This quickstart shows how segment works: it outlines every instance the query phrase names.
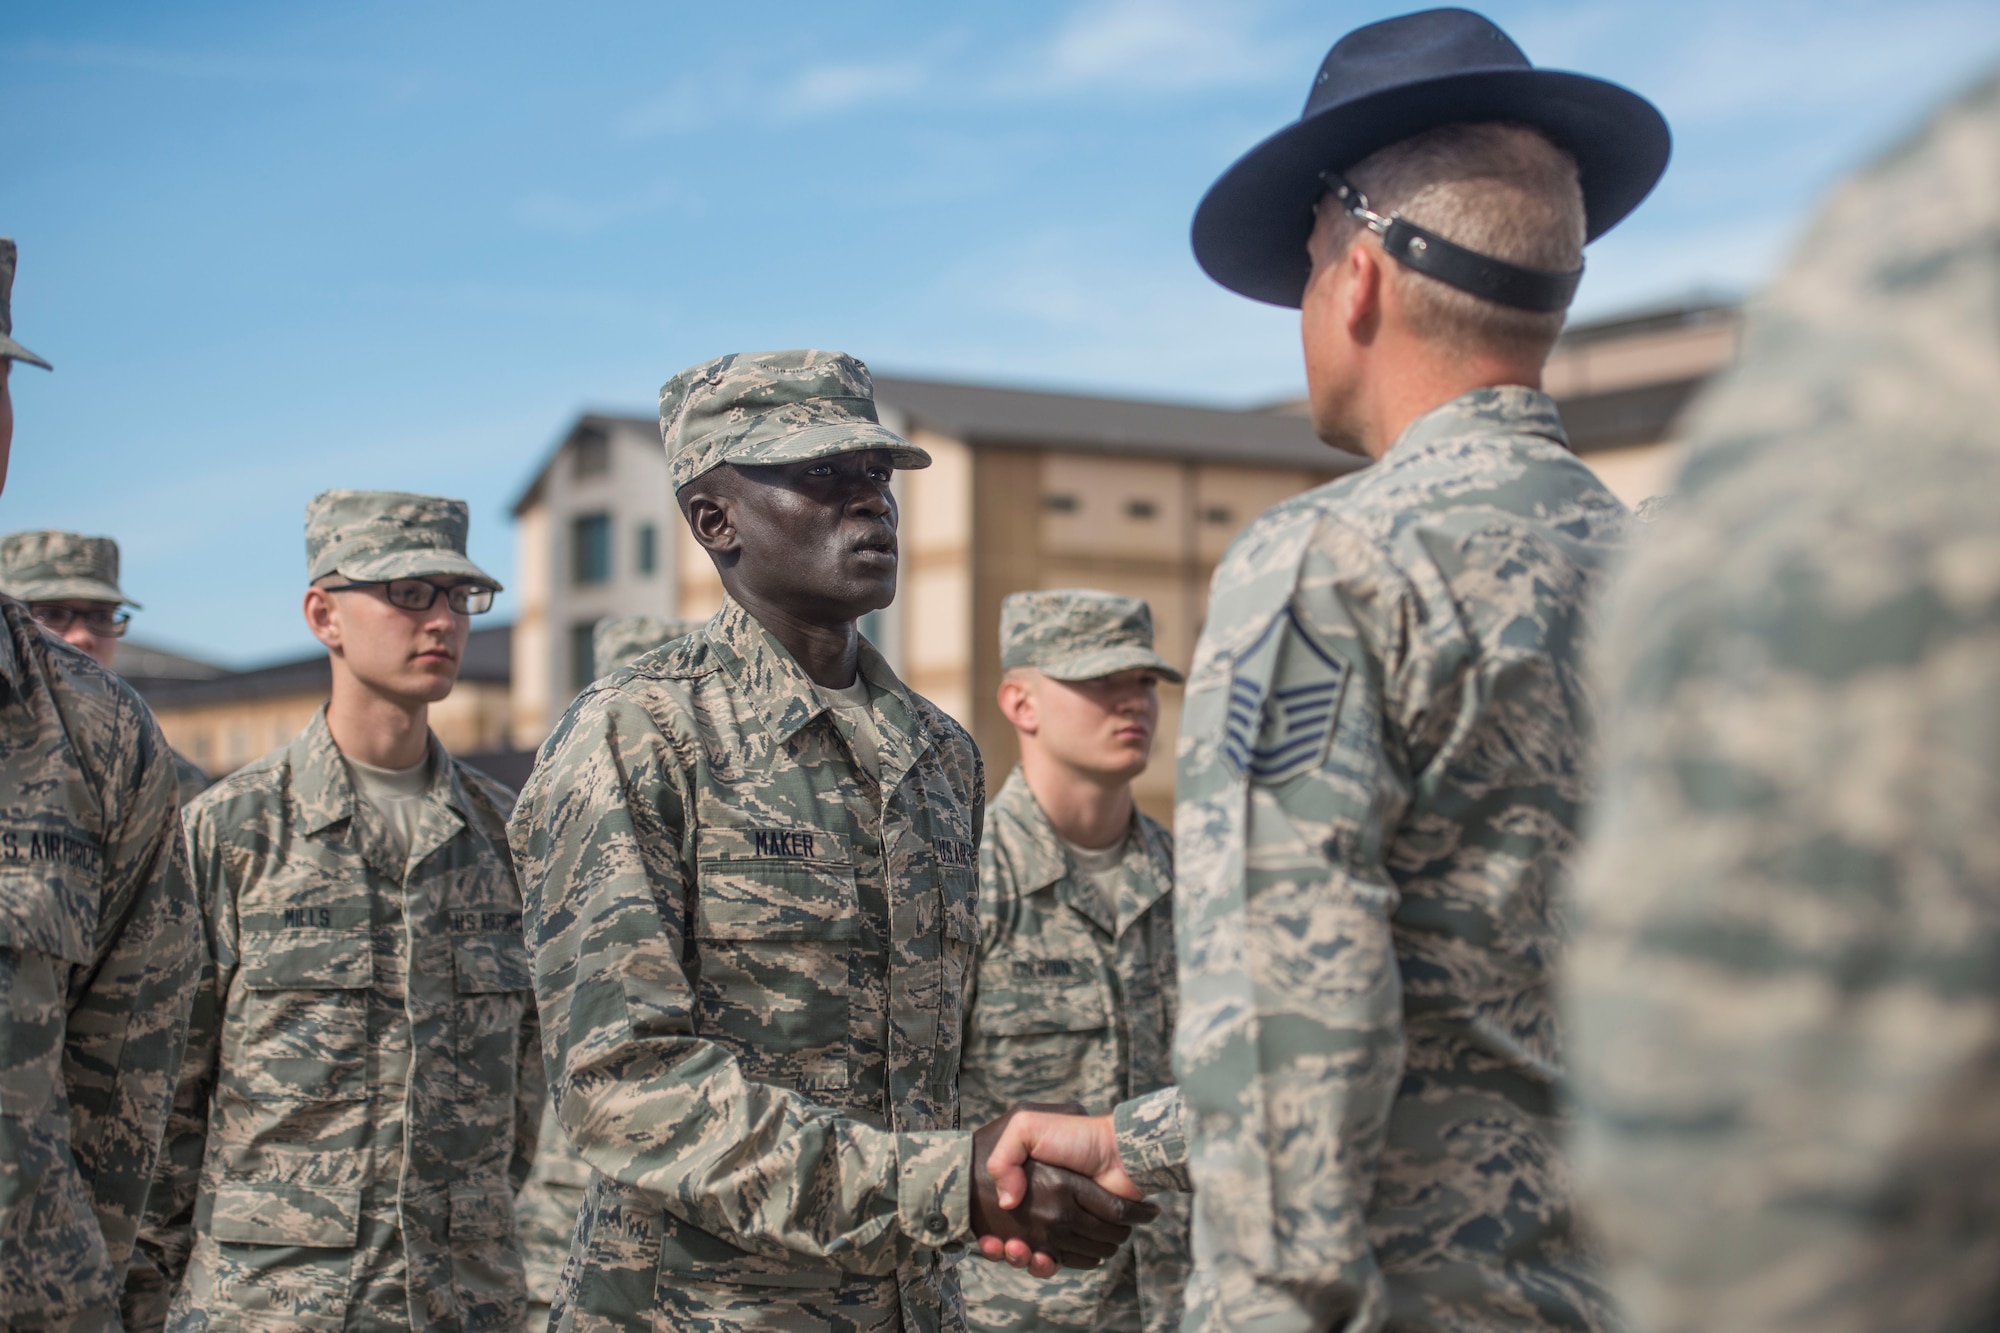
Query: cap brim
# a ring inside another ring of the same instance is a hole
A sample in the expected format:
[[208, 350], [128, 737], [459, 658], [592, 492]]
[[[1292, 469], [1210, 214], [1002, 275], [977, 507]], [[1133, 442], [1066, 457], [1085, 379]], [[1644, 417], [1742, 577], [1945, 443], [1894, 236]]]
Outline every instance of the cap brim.
[[10, 584], [3, 590], [21, 602], [48, 602], [72, 600], [100, 602], [142, 609], [140, 604], [126, 596], [114, 585], [86, 578], [53, 578]]
[[847, 453], [880, 450], [890, 453], [893, 466], [900, 469], [920, 469], [930, 467], [932, 460], [928, 453], [886, 427], [863, 422], [844, 422], [811, 427], [776, 440], [725, 451], [719, 461], [752, 465], [768, 465], [800, 462]]
[[406, 578], [457, 577], [485, 584], [497, 592], [505, 586], [467, 558], [454, 552], [433, 550], [403, 550], [357, 560], [342, 559], [337, 566], [336, 572], [355, 581], [380, 582]]
[[1320, 172], [1347, 169], [1382, 147], [1449, 123], [1511, 121], [1534, 126], [1577, 159], [1584, 198], [1587, 240], [1595, 240], [1630, 213], [1657, 185], [1671, 154], [1671, 135], [1664, 117], [1650, 102], [1627, 88], [1587, 76], [1555, 70], [1498, 69], [1467, 72], [1400, 85], [1340, 104], [1290, 125], [1251, 149], [1222, 174], [1200, 202], [1192, 226], [1193, 249], [1202, 269], [1223, 286], [1259, 301], [1297, 308], [1311, 270], [1306, 248], [1317, 203], [1325, 191]]
[[1093, 680], [1128, 670], [1151, 669], [1173, 684], [1184, 683], [1184, 675], [1154, 651], [1136, 647], [1121, 647], [1086, 652], [1050, 661], [1037, 661], [1029, 664], [1050, 678], [1066, 682]]
[[17, 342], [7, 335], [0, 335], [0, 359], [8, 359], [26, 362], [52, 371], [52, 365]]

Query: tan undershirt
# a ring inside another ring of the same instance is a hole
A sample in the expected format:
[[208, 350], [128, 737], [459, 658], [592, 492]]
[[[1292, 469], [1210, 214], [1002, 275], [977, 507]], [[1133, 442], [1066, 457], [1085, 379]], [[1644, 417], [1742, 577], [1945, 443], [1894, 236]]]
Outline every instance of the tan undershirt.
[[1107, 904], [1116, 904], [1121, 883], [1122, 866], [1130, 841], [1129, 833], [1107, 847], [1094, 849], [1086, 848], [1058, 835], [1077, 873], [1090, 882], [1100, 893]]
[[880, 751], [881, 741], [866, 679], [858, 674], [853, 684], [843, 689], [814, 685], [822, 701], [834, 710], [849, 732], [857, 763], [870, 778], [879, 782], [881, 775]]
[[406, 860], [421, 818], [425, 794], [429, 785], [429, 754], [413, 767], [397, 770], [378, 767], [344, 756], [357, 798], [370, 806], [390, 836], [400, 860]]

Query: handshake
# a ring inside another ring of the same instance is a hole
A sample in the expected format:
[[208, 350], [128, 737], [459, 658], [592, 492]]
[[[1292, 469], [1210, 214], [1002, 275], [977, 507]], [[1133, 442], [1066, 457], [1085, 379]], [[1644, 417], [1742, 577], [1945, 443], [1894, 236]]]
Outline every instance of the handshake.
[[1132, 1227], [1153, 1220], [1158, 1213], [1127, 1174], [1118, 1155], [1111, 1115], [1088, 1117], [1077, 1104], [1021, 1103], [973, 1133], [973, 1176], [970, 1220], [982, 1255], [1047, 1279], [1061, 1267], [1094, 1268], [1111, 1256], [1129, 1235]]

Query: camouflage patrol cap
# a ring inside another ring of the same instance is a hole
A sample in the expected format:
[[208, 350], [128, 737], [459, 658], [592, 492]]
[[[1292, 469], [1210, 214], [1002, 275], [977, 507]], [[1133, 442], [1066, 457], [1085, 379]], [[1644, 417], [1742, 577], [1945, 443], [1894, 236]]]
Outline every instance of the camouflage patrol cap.
[[503, 585], [471, 561], [465, 553], [470, 514], [464, 501], [402, 492], [331, 490], [314, 497], [306, 509], [306, 541], [309, 581], [337, 573], [364, 583], [416, 577], [457, 576], [500, 590]]
[[720, 463], [763, 465], [794, 462], [871, 449], [889, 450], [895, 468], [914, 469], [930, 466], [930, 455], [879, 423], [871, 376], [864, 363], [845, 353], [814, 350], [729, 354], [684, 370], [661, 388], [660, 400], [661, 429], [675, 493]]
[[0, 359], [25, 361], [45, 369], [52, 369], [50, 363], [30, 351], [12, 338], [11, 294], [17, 259], [17, 245], [11, 238], [0, 238]]
[[119, 551], [114, 539], [47, 530], [18, 532], [0, 540], [0, 590], [23, 601], [86, 600], [139, 607], [118, 587]]
[[1002, 670], [1029, 665], [1058, 680], [1077, 681], [1093, 679], [1128, 670], [1148, 667], [1175, 684], [1183, 681], [1183, 675], [1155, 651], [1152, 618], [1148, 604], [1141, 599], [1087, 588], [1014, 593], [1003, 599], [1000, 632]]
[[667, 618], [647, 615], [608, 617], [598, 622], [593, 632], [594, 669], [600, 679], [634, 660], [643, 654], [701, 628], [705, 622], [699, 620]]

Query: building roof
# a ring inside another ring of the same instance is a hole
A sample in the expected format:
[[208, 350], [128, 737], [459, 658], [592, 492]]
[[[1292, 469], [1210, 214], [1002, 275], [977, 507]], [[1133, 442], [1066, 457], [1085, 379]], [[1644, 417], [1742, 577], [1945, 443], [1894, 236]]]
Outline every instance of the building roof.
[[978, 447], [1023, 448], [1057, 447], [1084, 452], [1179, 458], [1191, 461], [1258, 464], [1340, 473], [1363, 467], [1365, 460], [1333, 449], [1315, 438], [1307, 418], [1252, 409], [1230, 409], [1151, 400], [1008, 388], [893, 376], [876, 376], [877, 401], [906, 418], [909, 428], [928, 428]]
[[[205, 679], [173, 679], [162, 677], [126, 677], [154, 710], [196, 708], [307, 694], [323, 695], [330, 689], [331, 671], [324, 652], [245, 671], [230, 671]], [[461, 662], [460, 681], [508, 683], [511, 670], [511, 625], [478, 628], [471, 633]]]
[[1620, 340], [1711, 324], [1733, 322], [1741, 317], [1741, 302], [1733, 298], [1697, 293], [1670, 301], [1638, 307], [1609, 316], [1567, 326], [1556, 343], [1555, 352], [1582, 344]]
[[[1257, 409], [1230, 409], [1154, 400], [992, 386], [878, 374], [873, 380], [883, 416], [905, 432], [924, 427], [979, 448], [1060, 448], [1082, 452], [1298, 468], [1335, 475], [1364, 466], [1364, 459], [1337, 451], [1316, 439], [1305, 416]], [[516, 518], [537, 501], [548, 470], [571, 441], [588, 432], [657, 432], [657, 418], [589, 411], [580, 415], [550, 452], [511, 509]]]

